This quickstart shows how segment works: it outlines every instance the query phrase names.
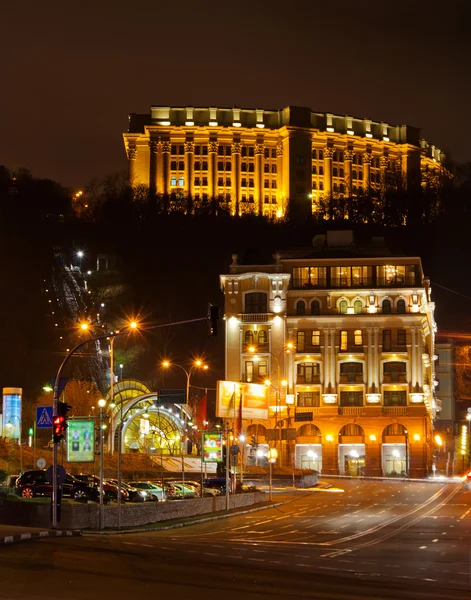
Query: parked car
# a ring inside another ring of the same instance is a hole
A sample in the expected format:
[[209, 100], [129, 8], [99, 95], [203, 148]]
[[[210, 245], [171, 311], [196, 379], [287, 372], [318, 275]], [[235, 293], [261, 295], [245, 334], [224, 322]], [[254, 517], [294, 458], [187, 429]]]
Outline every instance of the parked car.
[[[129, 501], [134, 502], [139, 502], [150, 501], [154, 499], [148, 490], [140, 489], [133, 486], [125, 482], [121, 482], [121, 488], [126, 490], [129, 495]], [[114, 485], [118, 488], [118, 480], [114, 479], [111, 479], [107, 481]]]
[[[22, 498], [32, 498], [38, 496], [45, 496], [50, 497], [52, 494], [52, 483], [47, 479], [46, 470], [29, 470], [16, 479], [16, 487]], [[74, 499], [96, 499], [98, 496], [96, 489], [85, 482], [77, 479], [68, 473], [66, 479], [62, 485], [62, 495], [70, 497]]]
[[142, 481], [138, 482], [129, 482], [134, 488], [147, 491], [150, 494], [158, 501], [166, 501], [169, 497], [169, 491], [168, 486], [164, 486], [162, 489], [162, 485], [147, 481]]
[[220, 495], [220, 490], [216, 488], [203, 487], [203, 494], [201, 494], [201, 483], [195, 480], [189, 480], [185, 479], [185, 481], [174, 479], [167, 479], [166, 481], [171, 485], [174, 483], [183, 484], [186, 486], [194, 488], [196, 493], [196, 497], [210, 497]]
[[[217, 477], [204, 480], [204, 484], [205, 488], [218, 489], [222, 493], [226, 493], [226, 478], [222, 477]], [[232, 483], [229, 479], [229, 492], [233, 491], [232, 490]]]
[[[78, 474], [73, 476], [80, 481], [86, 482], [90, 486], [95, 486], [99, 492], [100, 481], [99, 477], [89, 474]], [[103, 493], [113, 500], [116, 500], [118, 495], [118, 490], [117, 486], [111, 483], [104, 479], [103, 484]], [[129, 500], [129, 494], [127, 490], [123, 487], [121, 490], [121, 500], [125, 501]]]
[[168, 484], [173, 490], [174, 497], [177, 499], [193, 498], [197, 496], [197, 489], [193, 486], [185, 482], [185, 484], [178, 482], [173, 481], [168, 483]]

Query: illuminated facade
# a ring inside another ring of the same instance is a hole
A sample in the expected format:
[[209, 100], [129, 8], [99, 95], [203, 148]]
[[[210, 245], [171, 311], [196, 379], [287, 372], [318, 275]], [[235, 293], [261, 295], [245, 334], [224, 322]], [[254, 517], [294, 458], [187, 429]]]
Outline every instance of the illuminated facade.
[[274, 217], [284, 215], [288, 202], [294, 202], [315, 212], [319, 198], [334, 195], [354, 196], [364, 192], [379, 193], [388, 187], [424, 185], [438, 180], [443, 169], [444, 153], [421, 138], [419, 129], [405, 125], [395, 126], [369, 120], [312, 111], [308, 108], [290, 106], [279, 110], [224, 108], [208, 108], [151, 106], [150, 114], [130, 114], [128, 132], [123, 134], [129, 169], [129, 179], [133, 186], [147, 185], [151, 193], [164, 195], [174, 193], [179, 197], [190, 196], [198, 200], [217, 198], [235, 214], [254, 213]]
[[416, 257], [393, 257], [378, 243], [360, 250], [354, 246], [350, 232], [330, 232], [325, 236], [316, 236], [312, 249], [276, 254], [270, 265], [242, 265], [235, 254], [228, 274], [219, 276], [225, 299], [226, 341], [226, 381], [266, 382], [270, 389], [269, 420], [245, 421], [243, 429], [247, 437], [247, 457], [259, 448], [276, 447], [283, 464], [315, 469], [326, 474], [408, 475], [419, 477], [426, 476], [431, 465], [432, 425], [436, 410], [434, 367], [435, 320], [429, 281], [424, 276], [420, 259]]

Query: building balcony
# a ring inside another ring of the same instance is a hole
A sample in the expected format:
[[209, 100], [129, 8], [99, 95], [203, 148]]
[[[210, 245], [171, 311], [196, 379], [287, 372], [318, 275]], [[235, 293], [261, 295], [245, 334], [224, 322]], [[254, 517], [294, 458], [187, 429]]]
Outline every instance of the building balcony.
[[244, 313], [239, 315], [240, 320], [245, 323], [267, 323], [272, 316], [272, 313]]
[[407, 347], [404, 343], [404, 345], [398, 345], [382, 346], [382, 352], [385, 353], [407, 353]]
[[304, 385], [319, 384], [321, 383], [319, 374], [316, 376], [308, 376], [310, 377], [302, 376], [297, 376], [296, 381], [296, 385]]
[[364, 353], [364, 346], [363, 344], [359, 345], [352, 344], [348, 344], [347, 346], [343, 348], [339, 348], [339, 353], [348, 353], [353, 354]]
[[301, 346], [297, 346], [295, 350], [298, 354], [302, 353], [303, 354], [321, 354], [321, 346], [319, 345], [311, 346], [313, 345], [299, 345]]
[[407, 374], [405, 373], [388, 373], [383, 375], [383, 384], [394, 383], [407, 383]]
[[370, 288], [389, 288], [418, 287], [421, 285], [420, 279], [399, 277], [391, 278], [377, 277], [369, 278], [365, 277], [355, 278], [350, 278], [329, 278], [313, 280], [303, 279], [292, 279], [290, 282], [290, 289], [303, 290], [330, 289], [347, 289]]
[[363, 384], [364, 382], [363, 374], [361, 373], [350, 373], [346, 374], [340, 374], [340, 383], [343, 384]]
[[412, 417], [423, 418], [427, 416], [427, 409], [425, 405], [417, 406], [388, 406], [376, 405], [372, 406], [366, 405], [360, 406], [333, 406], [309, 407], [305, 406], [301, 407], [296, 407], [294, 412], [296, 421], [309, 421], [317, 418], [337, 416], [362, 417], [368, 418], [383, 417]]

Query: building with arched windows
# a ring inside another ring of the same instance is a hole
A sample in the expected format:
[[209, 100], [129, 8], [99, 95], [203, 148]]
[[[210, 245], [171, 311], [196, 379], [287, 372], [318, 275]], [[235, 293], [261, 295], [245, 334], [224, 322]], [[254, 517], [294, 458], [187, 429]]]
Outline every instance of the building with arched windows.
[[379, 193], [387, 188], [412, 187], [439, 181], [443, 169], [444, 153], [421, 138], [419, 129], [404, 125], [395, 125], [347, 116], [315, 112], [308, 108], [291, 106], [277, 110], [255, 109], [152, 106], [149, 114], [130, 114], [128, 131], [123, 134], [129, 169], [129, 179], [132, 185], [147, 185], [151, 193], [166, 195], [174, 193], [179, 199], [189, 195], [196, 200], [216, 198], [234, 214], [254, 213], [274, 217], [283, 217], [289, 201], [315, 212], [321, 198], [336, 195], [350, 197], [366, 192]]
[[328, 232], [326, 236], [315, 236], [313, 248], [277, 253], [270, 264], [242, 264], [234, 254], [228, 273], [219, 276], [225, 299], [226, 343], [226, 381], [264, 383], [270, 388], [268, 420], [244, 420], [243, 429], [257, 447], [276, 446], [282, 464], [315, 469], [326, 474], [427, 476], [431, 467], [433, 420], [441, 406], [434, 393], [435, 325], [430, 283], [424, 276], [420, 257], [392, 256], [378, 238], [368, 246], [356, 247], [351, 232]]

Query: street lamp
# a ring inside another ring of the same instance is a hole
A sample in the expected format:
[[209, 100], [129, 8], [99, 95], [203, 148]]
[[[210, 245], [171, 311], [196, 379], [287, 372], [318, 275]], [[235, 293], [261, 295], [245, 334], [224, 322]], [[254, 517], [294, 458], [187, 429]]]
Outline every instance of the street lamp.
[[[14, 423], [12, 423], [12, 419], [18, 419], [18, 441], [20, 449], [20, 475], [22, 472], [22, 434], [21, 430], [22, 428], [22, 424], [21, 417], [17, 415], [11, 415], [9, 420], [6, 425], [8, 429], [14, 429]], [[14, 438], [14, 433], [13, 436]]]
[[81, 250], [80, 250], [76, 252], [76, 255], [79, 260], [79, 270], [81, 270], [81, 262], [84, 255], [84, 252]]
[[468, 457], [468, 468], [470, 468], [471, 466], [471, 433], [470, 429], [471, 425], [471, 413], [468, 412], [466, 415], [466, 418], [468, 422], [468, 453], [467, 451]]
[[124, 365], [122, 364], [119, 365], [120, 371], [120, 381], [122, 381], [123, 377], [123, 369]]
[[184, 449], [186, 451], [187, 436], [186, 435], [188, 419], [189, 402], [190, 382], [191, 377], [194, 372], [199, 369], [207, 370], [208, 366], [203, 363], [204, 362], [197, 358], [188, 370], [180, 364], [170, 362], [169, 360], [162, 361], [162, 366], [165, 368], [169, 368], [175, 366], [181, 369], [185, 373], [186, 377], [185, 402], [184, 429], [181, 445], [182, 469], [183, 497], [185, 497], [185, 489], [184, 484], [185, 480]]
[[97, 401], [100, 409], [100, 426], [99, 431], [100, 439], [99, 437], [100, 459], [100, 473], [99, 496], [100, 513], [99, 522], [99, 528], [100, 530], [104, 528], [104, 514], [103, 491], [104, 467], [104, 446], [103, 442], [104, 434], [104, 408], [106, 405], [106, 400], [102, 399]]
[[276, 448], [270, 448], [268, 457], [269, 461], [269, 500], [271, 503], [272, 499], [272, 476], [273, 464], [277, 462], [276, 461], [278, 456], [278, 452]]

